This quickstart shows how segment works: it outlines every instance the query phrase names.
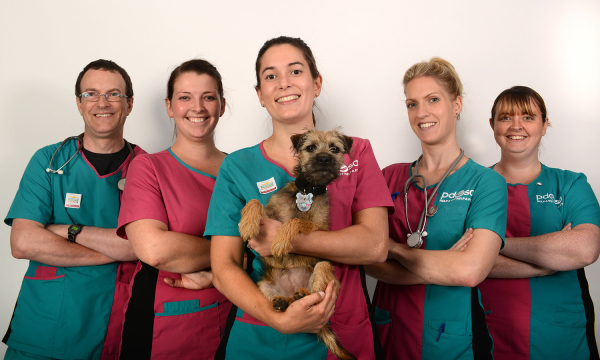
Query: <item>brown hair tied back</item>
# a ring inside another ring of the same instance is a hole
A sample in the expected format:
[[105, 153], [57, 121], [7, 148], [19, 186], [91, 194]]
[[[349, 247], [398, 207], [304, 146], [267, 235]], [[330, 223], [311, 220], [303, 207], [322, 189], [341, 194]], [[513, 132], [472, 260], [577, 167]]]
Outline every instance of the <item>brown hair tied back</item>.
[[182, 74], [192, 72], [198, 75], [206, 74], [214, 79], [217, 85], [220, 100], [222, 100], [224, 96], [223, 90], [222, 79], [220, 74], [214, 65], [207, 61], [202, 59], [193, 59], [183, 63], [173, 70], [169, 78], [167, 85], [167, 97], [171, 102], [172, 100], [174, 89], [174, 85], [178, 77]]
[[419, 62], [410, 67], [405, 73], [403, 80], [403, 84], [405, 91], [408, 83], [416, 77], [425, 76], [431, 77], [437, 80], [440, 84], [452, 97], [454, 99], [458, 96], [462, 96], [463, 92], [463, 88], [462, 83], [453, 65], [447, 61], [439, 57], [434, 57], [427, 61]]
[[[280, 36], [266, 41], [260, 49], [256, 59], [255, 68], [257, 83], [255, 87], [258, 91], [261, 85], [260, 72], [262, 58], [267, 50], [274, 46], [287, 44], [295, 47], [301, 52], [308, 65], [312, 78], [316, 80], [320, 73], [317, 68], [316, 61], [310, 48], [301, 38], [294, 38], [286, 36]], [[316, 125], [316, 120], [313, 112], [312, 116], [313, 118], [313, 125]]]

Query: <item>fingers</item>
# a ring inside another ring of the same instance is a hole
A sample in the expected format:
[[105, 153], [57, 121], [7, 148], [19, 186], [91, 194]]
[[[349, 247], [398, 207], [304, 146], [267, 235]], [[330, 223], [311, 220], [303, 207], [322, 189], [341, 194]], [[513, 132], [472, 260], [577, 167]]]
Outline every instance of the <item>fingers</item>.
[[458, 251], [462, 251], [467, 248], [468, 243], [473, 237], [473, 229], [469, 228], [463, 235], [450, 249], [451, 250]]
[[163, 280], [170, 286], [175, 288], [179, 288], [183, 287], [182, 282], [180, 279], [176, 279], [166, 278]]
[[571, 230], [571, 225], [573, 224], [569, 223], [565, 225], [562, 229], [562, 231], [569, 230]]

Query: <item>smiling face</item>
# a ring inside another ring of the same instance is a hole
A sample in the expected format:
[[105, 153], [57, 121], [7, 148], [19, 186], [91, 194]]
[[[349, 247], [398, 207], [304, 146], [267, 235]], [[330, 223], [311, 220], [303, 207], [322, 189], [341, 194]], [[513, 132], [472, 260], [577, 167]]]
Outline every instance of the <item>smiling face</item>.
[[289, 44], [283, 44], [270, 47], [262, 56], [259, 74], [261, 80], [260, 85], [256, 90], [261, 104], [265, 106], [274, 121], [289, 122], [304, 122], [312, 124], [312, 109], [314, 98], [320, 94], [322, 78], [319, 74], [316, 79], [312, 78], [310, 70], [306, 60], [299, 49]]
[[183, 138], [194, 141], [208, 138], [212, 138], [219, 119], [223, 114], [225, 110], [225, 99], [220, 99], [216, 81], [210, 76], [206, 74], [198, 74], [194, 72], [186, 72], [178, 76], [174, 84], [173, 96], [171, 100], [165, 99], [166, 106], [169, 117], [173, 118], [177, 127], [177, 139]]
[[410, 125], [413, 130], [422, 143], [430, 145], [442, 144], [446, 144], [451, 141], [456, 142], [456, 127], [457, 115], [460, 114], [462, 107], [462, 100], [459, 95], [453, 100], [448, 92], [433, 77], [425, 76], [420, 76], [411, 80], [406, 86], [405, 91], [407, 99], [406, 103]]
[[[76, 100], [78, 109], [85, 123], [85, 136], [100, 139], [122, 138], [125, 121], [132, 109], [133, 103], [133, 98], [122, 99], [116, 102], [109, 102], [103, 95], [98, 102], [93, 102], [82, 100], [79, 96]], [[89, 70], [83, 75], [80, 86], [81, 92], [93, 92], [103, 94], [113, 92], [117, 92], [122, 94], [126, 94], [126, 85], [122, 76], [117, 72], [102, 70]]]
[[548, 120], [542, 118], [541, 112], [536, 102], [530, 101], [529, 105], [530, 111], [513, 106], [502, 106], [505, 104], [499, 104], [498, 108], [503, 110], [497, 112], [494, 119], [490, 119], [490, 124], [494, 132], [495, 140], [500, 147], [503, 155], [514, 155], [537, 158], [538, 150], [541, 139], [545, 134], [548, 126]]

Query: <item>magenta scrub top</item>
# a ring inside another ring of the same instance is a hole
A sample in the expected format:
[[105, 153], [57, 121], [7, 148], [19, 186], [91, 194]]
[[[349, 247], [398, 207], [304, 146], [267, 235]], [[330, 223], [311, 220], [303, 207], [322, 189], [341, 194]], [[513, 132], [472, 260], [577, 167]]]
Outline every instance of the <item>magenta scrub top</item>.
[[[229, 236], [240, 236], [238, 226], [241, 210], [250, 199], [257, 199], [264, 205], [276, 191], [295, 178], [286, 169], [267, 156], [261, 144], [231, 153], [223, 162], [211, 201], [205, 234], [207, 238], [214, 235]], [[340, 178], [327, 186], [330, 202], [330, 231], [351, 227], [353, 214], [365, 209], [375, 207], [387, 207], [393, 211], [390, 195], [368, 140], [354, 138], [351, 156], [345, 155], [344, 165], [340, 170]], [[287, 358], [336, 359], [313, 334], [281, 334], [241, 310], [233, 307], [235, 319], [227, 328], [222, 347], [224, 353], [218, 354], [217, 358], [237, 359], [252, 358]], [[342, 285], [335, 307], [335, 311], [329, 322], [331, 328], [338, 336], [342, 345], [359, 359], [383, 359], [380, 343], [369, 312], [369, 300], [366, 288], [363, 266], [334, 263], [336, 275]], [[260, 278], [261, 264], [255, 257], [260, 256], [248, 249], [248, 273], [256, 283]]]
[[[121, 359], [212, 359], [220, 342], [231, 303], [215, 287], [197, 291], [171, 287], [164, 282], [164, 278], [180, 278], [179, 274], [156, 269], [140, 261], [137, 267], [132, 287], [132, 296], [126, 313], [121, 354]], [[197, 236], [203, 236], [209, 204], [216, 178], [193, 168], [181, 161], [171, 150], [167, 149], [159, 153], [137, 157], [131, 164], [122, 202], [117, 234], [125, 239], [125, 224], [142, 219], [154, 219], [165, 223], [169, 230]]]

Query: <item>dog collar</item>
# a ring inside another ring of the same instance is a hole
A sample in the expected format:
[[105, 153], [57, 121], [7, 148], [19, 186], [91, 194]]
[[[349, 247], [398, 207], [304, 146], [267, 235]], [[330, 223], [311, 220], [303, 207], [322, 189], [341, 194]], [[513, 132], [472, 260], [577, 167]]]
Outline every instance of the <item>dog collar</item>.
[[295, 185], [296, 185], [300, 194], [306, 195], [310, 193], [314, 196], [318, 196], [326, 193], [327, 191], [327, 187], [325, 186], [309, 186], [301, 181], [297, 179], [295, 181]]

